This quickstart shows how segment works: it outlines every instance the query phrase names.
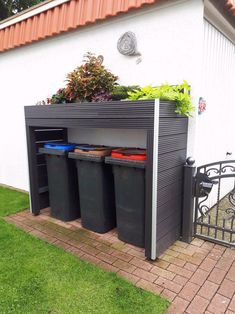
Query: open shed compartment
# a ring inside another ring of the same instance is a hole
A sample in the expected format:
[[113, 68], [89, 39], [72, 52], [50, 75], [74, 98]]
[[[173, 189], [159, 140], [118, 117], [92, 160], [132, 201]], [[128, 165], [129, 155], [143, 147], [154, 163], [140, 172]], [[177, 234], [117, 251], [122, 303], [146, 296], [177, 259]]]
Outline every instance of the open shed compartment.
[[175, 113], [175, 103], [163, 101], [156, 100], [92, 103], [50, 105], [46, 106], [29, 106], [25, 107], [26, 128], [29, 166], [31, 210], [32, 214], [36, 215], [40, 214], [40, 210], [49, 206], [48, 187], [45, 158], [38, 150], [44, 143], [54, 141], [67, 141], [67, 128], [85, 129], [88, 133], [90, 129], [98, 128], [123, 129], [141, 129], [147, 131], [147, 155], [145, 185], [146, 198], [145, 203], [145, 253], [146, 257], [154, 260], [175, 241], [180, 238], [181, 231], [183, 184], [183, 167], [186, 157], [188, 119]]

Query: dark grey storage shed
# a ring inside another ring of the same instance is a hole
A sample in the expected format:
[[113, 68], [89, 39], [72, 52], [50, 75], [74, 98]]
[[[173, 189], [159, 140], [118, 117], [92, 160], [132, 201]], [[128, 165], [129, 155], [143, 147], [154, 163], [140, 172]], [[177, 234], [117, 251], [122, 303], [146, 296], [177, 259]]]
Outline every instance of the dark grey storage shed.
[[182, 217], [183, 177], [183, 167], [186, 157], [188, 118], [175, 114], [175, 103], [163, 101], [156, 100], [94, 103], [66, 104], [42, 106], [29, 106], [25, 107], [30, 186], [31, 211], [35, 215], [40, 214], [40, 210], [49, 206], [46, 165], [44, 155], [39, 153], [38, 148], [48, 141], [67, 141], [67, 128], [82, 128], [88, 130], [94, 128], [131, 129], [143, 129], [147, 131], [146, 191], [145, 218], [145, 253], [146, 257], [154, 260], [175, 241], [180, 238]]

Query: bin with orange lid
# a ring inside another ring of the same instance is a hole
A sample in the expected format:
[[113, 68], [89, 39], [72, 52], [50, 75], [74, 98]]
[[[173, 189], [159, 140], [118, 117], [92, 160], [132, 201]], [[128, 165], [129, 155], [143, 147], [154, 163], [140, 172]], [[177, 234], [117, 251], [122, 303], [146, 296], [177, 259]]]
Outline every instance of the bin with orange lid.
[[123, 149], [113, 150], [111, 156], [104, 159], [107, 164], [112, 164], [114, 177], [115, 197], [118, 238], [123, 241], [140, 247], [145, 247], [145, 176], [146, 154], [146, 150], [134, 148], [136, 149]]
[[77, 147], [74, 152], [69, 152], [69, 157], [76, 161], [78, 179], [79, 185], [81, 220], [83, 227], [92, 231], [100, 233], [104, 233], [116, 227], [116, 216], [114, 194], [114, 183], [111, 165], [105, 164], [104, 161], [104, 156], [111, 155], [111, 150], [109, 147], [93, 146]]
[[106, 156], [111, 154], [112, 148], [110, 147], [105, 146], [87, 145], [78, 145], [80, 146], [76, 146], [76, 148], [74, 150], [75, 154], [76, 153], [87, 155], [87, 154], [97, 156]]

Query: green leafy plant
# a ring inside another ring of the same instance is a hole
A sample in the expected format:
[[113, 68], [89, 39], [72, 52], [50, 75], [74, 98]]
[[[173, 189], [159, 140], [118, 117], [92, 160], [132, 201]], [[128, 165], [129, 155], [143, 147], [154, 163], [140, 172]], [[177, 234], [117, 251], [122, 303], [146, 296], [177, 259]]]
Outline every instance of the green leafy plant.
[[65, 88], [63, 88], [59, 89], [54, 95], [53, 94], [50, 100], [50, 103], [53, 104], [60, 104], [69, 102], [66, 96], [66, 92]]
[[113, 90], [112, 93], [112, 100], [119, 100], [126, 99], [128, 97], [128, 93], [133, 91], [136, 90], [140, 89], [140, 87], [136, 85], [134, 86], [126, 86], [116, 85]]
[[67, 84], [65, 90], [65, 95], [69, 102], [80, 102], [87, 101], [89, 102], [93, 100], [98, 96], [102, 94], [110, 95], [117, 81], [118, 77], [113, 74], [104, 67], [103, 62], [103, 56], [99, 56], [97, 57], [93, 54], [89, 52], [84, 56], [83, 64], [67, 75]]
[[184, 115], [188, 117], [192, 117], [195, 108], [192, 102], [190, 94], [190, 85], [185, 81], [180, 85], [176, 85], [172, 86], [167, 84], [162, 84], [161, 86], [155, 87], [149, 85], [135, 90], [128, 93], [128, 100], [140, 100], [153, 99], [158, 98], [162, 100], [175, 101], [176, 103], [176, 107], [175, 112], [178, 114]]

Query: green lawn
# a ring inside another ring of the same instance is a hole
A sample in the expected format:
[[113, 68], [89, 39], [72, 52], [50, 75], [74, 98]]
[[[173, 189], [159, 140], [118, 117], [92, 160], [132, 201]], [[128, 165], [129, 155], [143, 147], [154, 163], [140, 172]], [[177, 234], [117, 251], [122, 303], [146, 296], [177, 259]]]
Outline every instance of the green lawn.
[[0, 186], [0, 217], [1, 217], [18, 212], [29, 207], [29, 198], [28, 194], [24, 193], [11, 189], [5, 188]]
[[168, 305], [167, 301], [150, 293], [137, 288], [114, 274], [105, 272], [90, 264], [80, 260], [58, 248], [33, 237], [28, 234], [5, 222], [1, 217], [17, 210], [27, 207], [27, 195], [0, 187], [0, 313], [3, 314], [11, 313], [16, 314], [25, 314], [29, 313], [36, 314], [54, 314], [61, 313], [65, 314], [80, 313], [89, 314], [95, 313], [99, 314], [126, 313], [143, 313], [150, 314], [164, 313]]

